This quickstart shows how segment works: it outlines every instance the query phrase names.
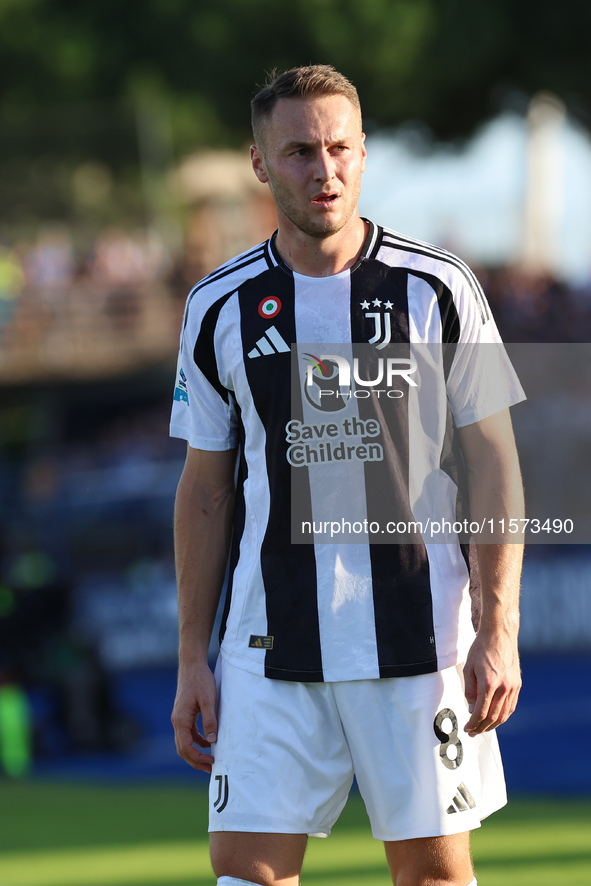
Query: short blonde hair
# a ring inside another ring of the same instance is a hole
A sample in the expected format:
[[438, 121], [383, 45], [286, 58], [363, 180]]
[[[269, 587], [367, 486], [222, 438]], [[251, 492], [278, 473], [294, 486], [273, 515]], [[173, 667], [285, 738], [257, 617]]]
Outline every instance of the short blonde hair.
[[361, 119], [361, 107], [356, 87], [343, 75], [330, 65], [310, 65], [297, 67], [278, 74], [276, 70], [272, 71], [267, 84], [258, 91], [251, 102], [251, 121], [255, 142], [259, 142], [265, 122], [269, 119], [279, 98], [302, 98], [329, 95], [341, 95], [347, 98], [358, 112]]

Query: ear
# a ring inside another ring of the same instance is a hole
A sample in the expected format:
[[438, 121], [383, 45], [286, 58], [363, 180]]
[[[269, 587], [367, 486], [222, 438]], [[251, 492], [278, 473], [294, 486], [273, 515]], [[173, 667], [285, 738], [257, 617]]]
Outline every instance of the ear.
[[364, 172], [366, 168], [367, 150], [366, 151], [365, 141], [366, 137], [365, 133], [362, 133], [362, 162], [361, 171]]
[[262, 151], [255, 145], [251, 145], [250, 150], [251, 161], [254, 172], [260, 182], [267, 183], [269, 179], [265, 167]]

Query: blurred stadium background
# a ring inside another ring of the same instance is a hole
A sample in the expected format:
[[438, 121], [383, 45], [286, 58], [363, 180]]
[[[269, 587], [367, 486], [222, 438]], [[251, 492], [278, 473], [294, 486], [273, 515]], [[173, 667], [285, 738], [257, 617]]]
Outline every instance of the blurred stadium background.
[[[471, 263], [485, 286], [506, 342], [591, 342], [591, 67], [587, 45], [591, 7], [576, 0], [467, 3], [462, 0], [292, 0], [289, 16], [265, 0], [220, 0], [214, 5], [186, 0], [101, 0], [0, 0], [0, 884], [3, 848], [20, 849], [25, 845], [7, 823], [40, 801], [31, 791], [45, 784], [205, 785], [175, 757], [169, 718], [175, 683], [176, 610], [171, 531], [173, 498], [184, 455], [184, 443], [167, 438], [167, 426], [180, 324], [186, 293], [203, 274], [274, 230], [274, 208], [248, 167], [249, 97], [268, 69], [313, 61], [334, 63], [357, 83], [365, 110], [370, 160], [362, 200], [363, 213], [408, 234], [449, 247]], [[501, 735], [511, 793], [582, 798], [591, 794], [588, 736], [591, 728], [591, 534], [588, 544], [528, 547], [524, 571], [522, 640], [524, 687], [520, 707]], [[567, 457], [587, 461], [591, 431], [588, 384], [576, 407], [553, 402], [547, 425], [569, 423], [575, 443]]]

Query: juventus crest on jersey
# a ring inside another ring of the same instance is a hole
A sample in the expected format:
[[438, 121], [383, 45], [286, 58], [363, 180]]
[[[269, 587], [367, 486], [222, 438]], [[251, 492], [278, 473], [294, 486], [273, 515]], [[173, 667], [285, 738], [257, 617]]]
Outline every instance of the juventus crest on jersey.
[[[351, 269], [327, 278], [311, 278], [293, 272], [281, 261], [272, 238], [211, 273], [190, 292], [185, 315], [170, 431], [200, 450], [239, 449], [234, 532], [222, 636], [222, 654], [241, 667], [272, 678], [300, 681], [334, 681], [431, 673], [463, 660], [472, 640], [467, 559], [458, 539], [437, 545], [417, 534], [390, 539], [323, 537], [313, 530], [309, 538], [292, 531], [292, 488], [297, 490], [296, 522], [316, 527], [339, 514], [382, 527], [395, 512], [397, 524], [440, 515], [455, 519], [461, 487], [461, 457], [453, 431], [524, 399], [508, 361], [502, 364], [493, 389], [470, 379], [449, 345], [500, 343], [483, 291], [467, 266], [451, 254], [371, 224], [359, 261]], [[389, 396], [377, 402], [375, 384], [369, 397], [352, 396], [356, 377], [361, 389], [369, 389], [368, 379], [355, 376], [355, 352], [360, 345], [373, 355], [370, 381], [379, 377], [400, 382], [402, 396]], [[418, 385], [413, 380], [422, 348], [434, 348], [439, 356]]]

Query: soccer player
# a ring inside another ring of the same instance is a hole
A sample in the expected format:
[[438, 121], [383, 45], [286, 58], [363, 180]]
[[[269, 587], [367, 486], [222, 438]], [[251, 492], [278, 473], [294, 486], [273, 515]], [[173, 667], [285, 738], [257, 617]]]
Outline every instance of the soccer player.
[[[270, 188], [279, 219], [276, 235], [209, 274], [190, 292], [184, 321], [170, 433], [189, 442], [176, 500], [175, 533], [180, 623], [180, 664], [173, 720], [178, 753], [195, 769], [210, 772], [210, 849], [218, 886], [297, 886], [308, 836], [327, 836], [343, 808], [355, 774], [376, 838], [383, 841], [394, 885], [404, 886], [474, 886], [468, 832], [507, 801], [495, 730], [514, 711], [521, 684], [517, 645], [521, 547], [503, 540], [477, 544], [482, 609], [477, 633], [470, 618], [470, 560], [459, 538], [408, 537], [400, 521], [455, 520], [464, 471], [470, 500], [470, 519], [482, 527], [520, 516], [524, 504], [508, 408], [524, 397], [510, 366], [500, 358], [492, 387], [475, 367], [470, 347], [501, 345], [488, 305], [472, 272], [451, 253], [402, 236], [360, 217], [357, 206], [366, 156], [359, 101], [354, 85], [330, 66], [313, 65], [277, 75], [252, 100], [252, 166], [259, 181]], [[401, 538], [389, 545], [368, 533], [343, 540], [325, 538], [316, 524], [311, 544], [292, 544], [290, 513], [292, 479], [313, 517], [348, 502], [361, 524], [383, 534], [379, 520], [395, 507]], [[406, 377], [381, 400], [366, 378], [345, 396], [340, 383], [327, 388], [348, 349], [363, 343], [379, 359], [393, 344], [407, 350]], [[216, 676], [208, 668], [207, 653], [223, 581], [228, 582]], [[305, 381], [292, 387], [292, 345], [303, 344], [310, 370], [294, 372]]]

